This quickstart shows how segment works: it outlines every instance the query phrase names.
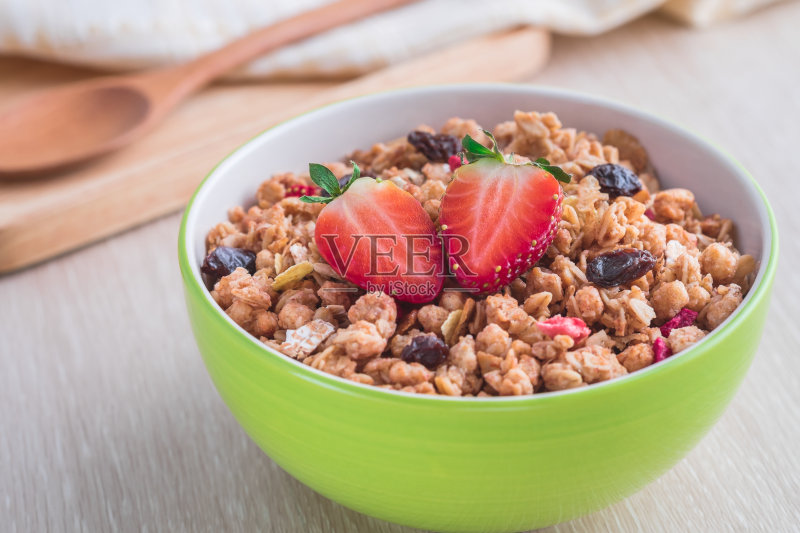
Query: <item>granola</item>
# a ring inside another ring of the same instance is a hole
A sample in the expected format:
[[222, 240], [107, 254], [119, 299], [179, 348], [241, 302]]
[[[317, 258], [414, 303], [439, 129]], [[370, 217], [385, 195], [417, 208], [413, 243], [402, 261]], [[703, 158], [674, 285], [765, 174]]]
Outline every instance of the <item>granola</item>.
[[[586, 386], [633, 373], [692, 346], [724, 321], [738, 307], [754, 279], [757, 263], [752, 256], [741, 254], [734, 245], [734, 224], [718, 214], [703, 215], [692, 191], [682, 188], [662, 189], [645, 149], [631, 133], [610, 129], [601, 140], [593, 134], [562, 126], [556, 114], [516, 111], [512, 120], [496, 125], [492, 132], [499, 150], [521, 163], [543, 159], [571, 174], [571, 181], [562, 185], [563, 199], [549, 244], [536, 264], [489, 294], [466, 290], [449, 277], [430, 302], [401, 302], [386, 293], [366, 291], [323, 257], [314, 232], [325, 203], [306, 203], [298, 196], [323, 193], [309, 173], [277, 173], [257, 187], [255, 205], [232, 207], [227, 219], [209, 230], [206, 241], [208, 268], [204, 268], [214, 301], [238, 324], [269, 346], [312, 367], [355, 382], [401, 391], [452, 396], [526, 395]], [[422, 125], [408, 136], [355, 151], [347, 160], [324, 165], [344, 190], [359, 173], [389, 182], [411, 195], [438, 230], [447, 229], [439, 223], [443, 198], [458, 166], [468, 163], [457, 153], [463, 136], [488, 146], [492, 136], [471, 119], [452, 118], [438, 131]], [[591, 171], [602, 164], [602, 184]], [[614, 188], [615, 175], [627, 181]]]

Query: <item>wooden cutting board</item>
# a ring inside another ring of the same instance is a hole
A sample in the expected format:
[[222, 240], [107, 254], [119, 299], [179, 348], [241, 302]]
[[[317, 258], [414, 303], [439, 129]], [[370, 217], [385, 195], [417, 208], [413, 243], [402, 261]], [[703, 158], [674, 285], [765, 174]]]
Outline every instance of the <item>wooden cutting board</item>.
[[[354, 96], [398, 87], [437, 83], [514, 81], [533, 74], [545, 64], [549, 55], [550, 37], [546, 31], [533, 28], [521, 29], [483, 37], [404, 62], [344, 83], [249, 83], [216, 85], [202, 92], [183, 105], [160, 127], [135, 145], [67, 173], [34, 180], [0, 182], [0, 272], [9, 272], [41, 261], [180, 209], [209, 170], [228, 153], [259, 132], [282, 120], [317, 106]], [[6, 103], [30, 90], [84, 78], [93, 73], [16, 59], [0, 60], [0, 102]]]

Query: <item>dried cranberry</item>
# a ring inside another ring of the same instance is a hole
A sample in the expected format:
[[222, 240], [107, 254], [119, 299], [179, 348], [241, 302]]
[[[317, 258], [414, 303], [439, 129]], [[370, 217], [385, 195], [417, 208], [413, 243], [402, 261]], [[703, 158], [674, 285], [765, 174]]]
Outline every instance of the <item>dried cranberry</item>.
[[582, 319], [574, 317], [565, 317], [558, 315], [536, 323], [538, 329], [547, 335], [554, 338], [557, 335], [565, 335], [573, 338], [576, 344], [591, 334], [591, 330]]
[[683, 308], [667, 322], [660, 327], [660, 330], [663, 337], [667, 338], [672, 330], [690, 326], [693, 325], [699, 313], [688, 308]]
[[603, 164], [594, 167], [588, 173], [596, 178], [600, 185], [601, 192], [609, 194], [610, 198], [615, 198], [619, 196], [632, 196], [642, 190], [642, 184], [638, 177], [629, 169], [621, 165], [615, 164]]
[[631, 282], [643, 276], [655, 266], [656, 259], [649, 251], [630, 248], [625, 248], [605, 253], [597, 256], [587, 264], [586, 275], [589, 281], [601, 287], [608, 288]]
[[228, 275], [239, 267], [244, 267], [252, 275], [255, 271], [255, 262], [256, 254], [250, 250], [221, 246], [217, 246], [205, 259], [200, 270], [207, 276], [207, 280], [211, 285], [217, 282], [220, 278]]
[[286, 188], [285, 196], [288, 197], [317, 196], [321, 189], [311, 185], [296, 184], [298, 185], [292, 185]]
[[659, 362], [673, 355], [671, 350], [668, 346], [663, 338], [659, 337], [654, 341], [652, 346], [654, 354], [654, 362]]
[[413, 338], [409, 344], [402, 351], [401, 357], [405, 362], [412, 363], [419, 363], [430, 369], [434, 369], [446, 360], [449, 350], [446, 344], [438, 337], [431, 335], [421, 335]]
[[448, 162], [450, 156], [455, 155], [460, 149], [460, 142], [456, 137], [446, 134], [432, 134], [424, 131], [416, 130], [408, 134], [407, 138], [408, 142], [428, 159], [433, 162]]

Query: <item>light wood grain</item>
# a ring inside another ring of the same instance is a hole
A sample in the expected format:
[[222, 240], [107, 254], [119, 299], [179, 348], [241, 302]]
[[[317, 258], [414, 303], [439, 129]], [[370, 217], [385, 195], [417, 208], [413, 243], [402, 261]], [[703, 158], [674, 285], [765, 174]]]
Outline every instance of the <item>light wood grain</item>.
[[[544, 65], [549, 53], [549, 34], [541, 29], [522, 28], [512, 31], [483, 37], [423, 56], [348, 82], [331, 86], [316, 84], [258, 84], [216, 87], [202, 93], [178, 109], [163, 126], [139, 142], [80, 169], [45, 180], [27, 181], [0, 181], [0, 272], [6, 272], [64, 252], [174, 211], [183, 206], [199, 182], [221, 158], [255, 134], [284, 119], [320, 105], [374, 91], [419, 84], [467, 81], [513, 81], [538, 70]], [[11, 83], [1, 92], [12, 96], [43, 82], [34, 77], [32, 83]], [[43, 218], [51, 222], [46, 226], [29, 223]], [[14, 76], [13, 69], [6, 67], [7, 76]]]
[[[214, 391], [192, 339], [185, 313], [175, 252], [178, 218], [175, 214], [55, 261], [0, 279], [0, 531], [236, 531], [398, 533], [410, 530], [360, 515], [320, 497], [284, 473], [248, 439]], [[782, 251], [773, 305], [758, 355], [737, 397], [711, 433], [674, 469], [637, 494], [603, 511], [546, 530], [557, 533], [606, 531], [649, 532], [797, 531], [800, 520], [800, 415], [798, 301], [800, 278], [794, 274], [800, 255], [794, 236], [800, 232], [795, 154], [800, 141], [796, 120], [800, 106], [800, 42], [795, 23], [800, 17], [800, 3], [788, 3], [700, 34], [653, 17], [598, 38], [557, 38], [553, 58], [544, 72], [529, 81], [596, 93], [645, 108], [671, 118], [717, 142], [752, 169], [774, 205], [782, 235]], [[221, 87], [214, 90], [240, 96], [250, 88]]]
[[133, 73], [102, 76], [63, 86], [37, 91], [0, 113], [0, 179], [28, 180], [45, 172], [62, 172], [128, 145], [152, 129], [180, 102], [201, 87], [237, 66], [282, 47], [416, 0], [338, 0], [298, 14], [252, 32], [184, 64], [152, 69]]

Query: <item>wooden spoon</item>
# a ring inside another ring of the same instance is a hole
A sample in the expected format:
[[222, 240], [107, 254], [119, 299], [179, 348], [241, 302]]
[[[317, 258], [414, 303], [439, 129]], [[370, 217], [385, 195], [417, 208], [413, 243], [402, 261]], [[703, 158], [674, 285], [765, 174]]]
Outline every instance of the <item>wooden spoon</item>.
[[39, 92], [0, 115], [0, 177], [22, 177], [35, 173], [58, 170], [110, 152], [129, 144], [157, 123], [180, 101], [228, 70], [282, 46], [379, 12], [417, 0], [341, 0], [282, 21], [239, 39], [218, 50], [179, 66], [154, 70], [132, 75], [104, 77]]

